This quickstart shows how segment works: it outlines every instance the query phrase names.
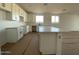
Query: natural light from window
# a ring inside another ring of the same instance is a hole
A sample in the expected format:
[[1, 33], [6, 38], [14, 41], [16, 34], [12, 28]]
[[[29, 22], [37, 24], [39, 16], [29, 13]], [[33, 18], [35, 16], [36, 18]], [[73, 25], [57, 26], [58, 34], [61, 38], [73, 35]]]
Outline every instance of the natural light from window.
[[54, 23], [59, 23], [59, 16], [52, 16], [51, 18], [51, 22]]
[[44, 21], [44, 17], [42, 16], [36, 16], [36, 23], [43, 23]]

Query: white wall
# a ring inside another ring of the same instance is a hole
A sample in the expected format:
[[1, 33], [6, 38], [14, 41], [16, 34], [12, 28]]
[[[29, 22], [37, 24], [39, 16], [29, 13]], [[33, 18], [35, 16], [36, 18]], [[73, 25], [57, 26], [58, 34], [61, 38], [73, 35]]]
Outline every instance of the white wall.
[[60, 22], [59, 27], [60, 25], [60, 31], [79, 31], [79, 15], [75, 14], [71, 14], [67, 13], [69, 14], [62, 14], [60, 17]]
[[8, 27], [17, 27], [25, 24], [17, 21], [8, 20], [6, 19], [7, 15], [5, 11], [0, 10], [0, 45], [4, 44], [4, 42], [5, 44], [7, 40], [6, 39], [6, 34], [5, 29]]

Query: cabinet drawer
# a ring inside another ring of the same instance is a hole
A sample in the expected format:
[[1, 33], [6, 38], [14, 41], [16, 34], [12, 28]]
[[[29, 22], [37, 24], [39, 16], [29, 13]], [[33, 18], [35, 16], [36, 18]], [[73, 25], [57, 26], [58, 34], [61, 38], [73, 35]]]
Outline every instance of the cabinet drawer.
[[62, 33], [62, 38], [79, 38], [79, 32], [64, 32], [66, 33]]
[[76, 49], [74, 50], [79, 49], [79, 44], [74, 44], [76, 43], [72, 44], [63, 44], [62, 49], [64, 50], [68, 49], [66, 50], [70, 49], [68, 50], [72, 49]]
[[63, 39], [62, 42], [65, 43], [79, 43], [79, 39]]
[[67, 55], [79, 55], [79, 50], [66, 50], [62, 51], [62, 54]]
[[62, 49], [62, 54], [68, 54], [66, 55], [70, 54], [69, 55], [79, 54], [79, 44], [74, 44], [76, 43], [72, 44], [63, 44]]

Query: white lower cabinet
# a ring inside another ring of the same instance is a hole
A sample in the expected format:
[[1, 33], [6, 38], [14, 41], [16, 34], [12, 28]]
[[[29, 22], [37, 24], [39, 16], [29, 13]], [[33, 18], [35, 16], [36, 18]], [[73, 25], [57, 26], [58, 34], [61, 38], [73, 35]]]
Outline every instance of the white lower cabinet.
[[21, 26], [21, 32], [22, 30], [24, 35], [28, 33], [29, 31], [29, 25], [23, 25], [25, 26]]
[[57, 33], [51, 32], [53, 33], [48, 32], [50, 33], [47, 32], [47, 33], [44, 32], [42, 33], [43, 32], [39, 33], [40, 39], [39, 43], [40, 41], [39, 46], [40, 44], [40, 52], [43, 54], [56, 54], [56, 43], [57, 39], [56, 36], [57, 38]]
[[15, 42], [22, 38], [23, 36], [23, 30], [20, 28], [16, 28], [18, 27], [14, 28], [7, 28], [6, 31], [7, 42], [11, 42], [9, 43], [14, 42]]
[[[57, 49], [58, 48], [58, 51], [57, 52], [58, 54], [63, 54], [63, 55], [79, 55], [79, 32], [78, 31], [73, 31], [73, 32], [62, 32], [60, 36], [61, 36], [61, 38], [59, 37], [60, 39], [58, 39], [59, 41], [58, 42], [59, 42]], [[61, 47], [59, 45], [61, 45]], [[61, 42], [60, 42], [61, 41]]]
[[58, 32], [60, 33], [57, 33], [57, 44], [56, 47], [57, 45], [56, 50], [56, 55], [61, 55], [62, 53], [62, 33]]

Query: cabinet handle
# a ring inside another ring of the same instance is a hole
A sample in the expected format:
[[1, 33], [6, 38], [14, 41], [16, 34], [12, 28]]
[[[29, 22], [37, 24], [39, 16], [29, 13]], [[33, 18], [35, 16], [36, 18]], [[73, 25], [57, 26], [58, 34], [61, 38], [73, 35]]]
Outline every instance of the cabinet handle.
[[59, 39], [61, 39], [61, 36], [59, 34]]

